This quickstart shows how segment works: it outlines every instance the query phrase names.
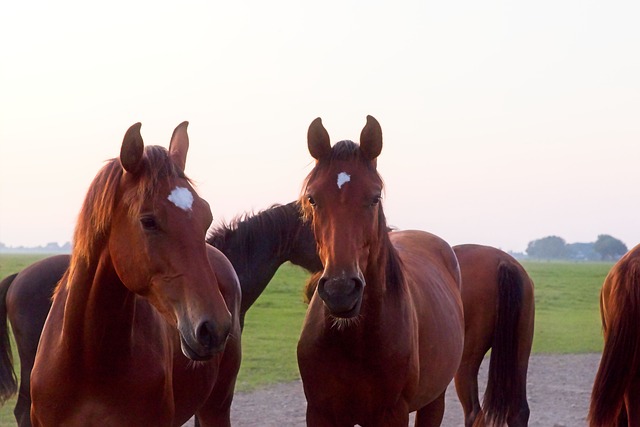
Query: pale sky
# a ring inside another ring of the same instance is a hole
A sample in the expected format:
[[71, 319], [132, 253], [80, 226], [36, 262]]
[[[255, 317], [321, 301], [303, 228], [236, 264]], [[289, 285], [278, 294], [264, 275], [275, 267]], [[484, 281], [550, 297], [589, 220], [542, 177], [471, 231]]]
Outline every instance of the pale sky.
[[367, 114], [375, 116], [383, 127], [384, 147], [377, 166], [386, 183], [384, 205], [388, 223], [401, 229], [427, 229], [453, 244], [479, 243], [522, 252], [531, 240], [557, 234], [570, 243], [595, 241], [598, 234], [611, 234], [632, 247], [640, 241], [640, 1], [457, 1], [453, 2], [297, 1], [70, 2], [64, 1], [2, 2], [0, 15], [0, 243], [33, 246], [69, 241], [86, 189], [105, 160], [117, 156], [126, 128], [140, 120], [145, 143], [167, 146], [173, 127], [188, 119], [191, 144], [186, 171], [197, 183], [200, 194], [210, 202], [215, 220], [229, 220], [239, 214], [294, 200], [312, 164], [306, 145], [306, 130], [313, 119], [321, 116], [333, 142], [348, 138], [357, 142]]

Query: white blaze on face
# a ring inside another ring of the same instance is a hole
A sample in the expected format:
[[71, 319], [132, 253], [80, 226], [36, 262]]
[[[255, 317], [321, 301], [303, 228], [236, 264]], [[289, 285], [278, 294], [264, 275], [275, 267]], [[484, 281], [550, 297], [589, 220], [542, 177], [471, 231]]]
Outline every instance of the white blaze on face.
[[172, 191], [168, 197], [168, 200], [172, 202], [176, 206], [181, 209], [185, 211], [191, 211], [194, 199], [193, 195], [190, 190], [184, 187], [175, 187]]
[[343, 185], [351, 180], [350, 175], [345, 172], [340, 172], [337, 177], [337, 184], [339, 189], [341, 189]]

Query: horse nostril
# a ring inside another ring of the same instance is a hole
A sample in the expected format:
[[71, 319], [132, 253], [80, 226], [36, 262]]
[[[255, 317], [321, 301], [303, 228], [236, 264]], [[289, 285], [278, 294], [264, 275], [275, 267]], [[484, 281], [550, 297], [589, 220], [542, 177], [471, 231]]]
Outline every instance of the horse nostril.
[[364, 284], [363, 280], [359, 277], [355, 277], [351, 279], [354, 285], [353, 290], [354, 292], [358, 292], [364, 288]]
[[198, 343], [208, 350], [214, 347], [215, 335], [212, 324], [206, 321], [199, 325], [196, 331], [196, 336]]
[[214, 322], [203, 321], [196, 330], [196, 338], [199, 344], [204, 348], [208, 350], [213, 350], [223, 345], [226, 341], [230, 332], [230, 326], [224, 330], [216, 330]]
[[349, 278], [344, 277], [328, 278], [323, 276], [318, 281], [317, 290], [321, 297], [326, 296], [350, 295], [361, 292], [364, 286], [364, 280], [358, 276]]
[[327, 278], [323, 276], [318, 280], [317, 286], [317, 290], [320, 292], [324, 292], [325, 291], [325, 287], [327, 280]]

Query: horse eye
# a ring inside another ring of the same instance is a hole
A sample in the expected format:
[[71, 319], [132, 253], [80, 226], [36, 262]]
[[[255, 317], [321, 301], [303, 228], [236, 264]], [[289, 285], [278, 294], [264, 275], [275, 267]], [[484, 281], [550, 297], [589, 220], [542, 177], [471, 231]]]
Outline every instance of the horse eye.
[[314, 207], [316, 206], [316, 202], [314, 198], [312, 196], [308, 196], [307, 199], [310, 205]]
[[379, 195], [378, 195], [374, 197], [372, 201], [372, 206], [374, 206], [378, 205], [381, 200], [381, 196]]
[[158, 230], [158, 225], [155, 218], [152, 216], [144, 216], [140, 218], [140, 222], [142, 226], [145, 230], [151, 231]]

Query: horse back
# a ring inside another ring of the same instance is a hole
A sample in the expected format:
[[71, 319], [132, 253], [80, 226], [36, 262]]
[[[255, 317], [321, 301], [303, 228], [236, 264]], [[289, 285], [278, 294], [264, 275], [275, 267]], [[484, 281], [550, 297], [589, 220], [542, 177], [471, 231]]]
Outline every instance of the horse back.
[[419, 366], [419, 376], [412, 410], [417, 409], [440, 395], [446, 388], [457, 371], [462, 355], [464, 339], [464, 322], [461, 295], [461, 277], [457, 259], [451, 247], [442, 239], [432, 234], [421, 231], [399, 231], [390, 233], [390, 238], [400, 257], [405, 270], [408, 298], [411, 302], [417, 333], [416, 362]]

